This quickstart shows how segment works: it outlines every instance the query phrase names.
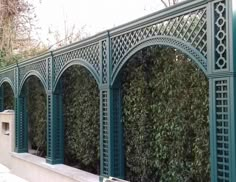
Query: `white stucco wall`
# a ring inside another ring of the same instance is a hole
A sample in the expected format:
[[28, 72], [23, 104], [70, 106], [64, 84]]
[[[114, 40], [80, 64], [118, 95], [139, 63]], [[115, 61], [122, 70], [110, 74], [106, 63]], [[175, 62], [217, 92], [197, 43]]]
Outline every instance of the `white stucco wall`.
[[[10, 154], [13, 150], [14, 152], [14, 137], [15, 139], [14, 132], [14, 111], [6, 110], [8, 111], [0, 112], [0, 163], [4, 164], [5, 165], [9, 168], [11, 167], [11, 156]], [[9, 133], [7, 134], [4, 127], [5, 123], [9, 125]]]
[[[0, 162], [9, 168], [12, 173], [20, 177], [25, 179], [30, 182], [55, 182], [53, 181], [62, 182], [99, 182], [99, 176], [80, 170], [62, 164], [58, 165], [53, 165], [47, 164], [45, 159], [28, 153], [24, 153], [20, 154], [14, 152], [15, 140], [14, 112], [0, 112], [0, 128], [1, 126], [0, 135]], [[9, 136], [4, 132], [2, 128], [2, 123], [9, 123]]]

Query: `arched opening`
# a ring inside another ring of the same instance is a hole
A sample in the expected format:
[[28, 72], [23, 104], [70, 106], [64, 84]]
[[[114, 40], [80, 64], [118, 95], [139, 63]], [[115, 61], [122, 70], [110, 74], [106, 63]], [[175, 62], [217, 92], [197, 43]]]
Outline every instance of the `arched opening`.
[[28, 139], [28, 152], [31, 154], [36, 155], [42, 157], [46, 157], [46, 150], [47, 146], [46, 137], [47, 129], [46, 131], [47, 126], [46, 117], [47, 108], [46, 103], [46, 94], [45, 89], [42, 83], [38, 77], [33, 75], [27, 78], [23, 85], [21, 92], [20, 97], [24, 98], [25, 102], [25, 122], [27, 123], [28, 133], [27, 131]]
[[95, 174], [99, 174], [99, 118], [99, 92], [98, 85], [92, 74], [84, 67], [79, 65], [72, 65], [67, 68], [60, 78], [59, 82], [61, 81], [62, 85], [63, 95], [63, 103], [64, 125], [64, 163], [67, 165], [90, 172]]
[[151, 46], [143, 49], [132, 56], [120, 73], [119, 78], [115, 81], [121, 80], [123, 96], [123, 115], [125, 148], [126, 172], [126, 179], [132, 182], [142, 182], [147, 181], [151, 182], [166, 181], [189, 181], [193, 182], [202, 181], [210, 181], [210, 166], [209, 162], [210, 158], [209, 145], [208, 98], [208, 80], [204, 74], [190, 59], [180, 52], [173, 48], [156, 46]]
[[14, 93], [11, 86], [8, 82], [4, 82], [1, 86], [3, 97], [3, 108], [1, 109], [6, 110], [14, 110]]

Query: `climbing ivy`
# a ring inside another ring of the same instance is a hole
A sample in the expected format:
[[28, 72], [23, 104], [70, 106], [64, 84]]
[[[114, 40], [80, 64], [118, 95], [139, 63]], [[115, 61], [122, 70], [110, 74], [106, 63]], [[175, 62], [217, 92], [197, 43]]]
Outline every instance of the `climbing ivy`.
[[29, 143], [30, 151], [28, 151], [34, 154], [43, 157], [47, 156], [46, 155], [46, 135], [47, 131], [46, 129], [47, 125], [46, 118], [46, 107], [47, 109], [46, 102], [46, 94], [44, 88], [42, 84], [38, 78], [34, 76], [33, 76], [28, 79], [24, 85], [25, 93], [27, 100], [27, 105], [28, 123], [28, 127]]
[[3, 83], [2, 85], [3, 89], [4, 101], [4, 110], [14, 110], [14, 94], [12, 89], [9, 83]]
[[79, 66], [69, 68], [63, 75], [64, 98], [64, 106], [65, 138], [65, 163], [74, 167], [82, 169], [99, 175], [99, 164], [100, 166], [99, 157], [99, 92], [98, 87], [96, 82], [90, 73], [84, 68]]
[[[210, 181], [209, 148], [208, 94], [208, 83], [206, 78], [196, 65], [178, 51], [164, 47], [155, 46], [144, 49], [133, 56], [121, 72], [123, 96], [123, 113], [126, 165], [126, 178], [132, 182], [199, 182]], [[97, 83], [92, 76], [85, 68], [78, 66], [72, 66], [62, 75], [63, 89], [63, 96], [65, 135], [65, 164], [97, 174], [99, 174], [99, 91]], [[36, 149], [40, 147], [40, 151], [45, 151], [40, 154], [44, 157], [46, 149], [46, 99], [42, 84], [39, 88], [39, 80], [28, 81], [29, 101], [32, 100], [28, 107], [29, 121], [33, 129], [30, 133], [34, 133], [32, 141], [32, 145]]]
[[143, 182], [147, 181], [152, 182], [190, 182], [209, 181], [209, 138], [208, 105], [208, 83], [206, 78], [202, 72], [188, 59], [173, 49], [157, 47], [152, 47], [141, 51], [134, 56], [126, 67], [123, 74], [123, 107], [125, 132], [126, 150], [127, 178], [133, 182]]

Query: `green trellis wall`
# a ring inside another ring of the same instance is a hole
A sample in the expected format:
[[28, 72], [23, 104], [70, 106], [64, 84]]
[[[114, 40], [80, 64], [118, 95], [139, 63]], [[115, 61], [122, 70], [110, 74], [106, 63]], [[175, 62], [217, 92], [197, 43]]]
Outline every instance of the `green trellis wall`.
[[[24, 152], [28, 152], [27, 113], [26, 114], [27, 105], [25, 101], [26, 95], [24, 92], [23, 86], [28, 77], [34, 75], [40, 79], [47, 93], [47, 154], [46, 161], [51, 164], [63, 163], [64, 156], [64, 138], [62, 98], [62, 84], [60, 78], [64, 71], [69, 67], [76, 64], [86, 67], [91, 73], [99, 86], [100, 92], [100, 137], [101, 159], [101, 169], [100, 180], [102, 181], [104, 177], [113, 176], [120, 178], [124, 178], [124, 173], [123, 128], [121, 116], [122, 105], [121, 104], [120, 81], [119, 76], [123, 66], [129, 59], [134, 54], [145, 47], [153, 45], [163, 45], [172, 47], [181, 51], [190, 57], [209, 78], [210, 122], [211, 176], [211, 182], [236, 182], [236, 123], [235, 112], [236, 96], [235, 98], [236, 80], [235, 76], [236, 70], [236, 33], [236, 0], [189, 0], [167, 9], [152, 14], [137, 20], [115, 28], [82, 41], [29, 60], [13, 66], [8, 67], [0, 72], [0, 86], [5, 82], [9, 83], [13, 90], [15, 99], [16, 136], [15, 151], [19, 153]], [[0, 91], [0, 108], [3, 109], [3, 95]]]

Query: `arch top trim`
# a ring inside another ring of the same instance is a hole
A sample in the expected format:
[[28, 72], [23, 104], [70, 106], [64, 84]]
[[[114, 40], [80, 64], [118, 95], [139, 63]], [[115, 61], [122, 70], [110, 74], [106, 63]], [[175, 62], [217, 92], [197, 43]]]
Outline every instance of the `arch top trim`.
[[123, 67], [124, 65], [131, 57], [133, 55], [142, 49], [146, 47], [157, 45], [166, 46], [168, 46], [179, 50], [190, 57], [200, 68], [204, 73], [206, 75], [208, 75], [207, 70], [207, 58], [203, 56], [200, 52], [189, 43], [182, 41], [184, 40], [179, 39], [169, 36], [155, 36], [141, 41], [125, 53], [124, 55], [117, 64], [112, 70], [112, 76], [111, 74], [112, 82], [112, 86], [115, 81], [120, 71]]
[[53, 89], [53, 91], [55, 91], [57, 84], [63, 73], [70, 67], [74, 65], [79, 65], [85, 67], [89, 73], [91, 73], [93, 77], [96, 81], [99, 86], [100, 84], [100, 78], [97, 72], [93, 66], [88, 62], [81, 58], [75, 59], [71, 60], [62, 67], [56, 76], [54, 80]]
[[10, 86], [14, 94], [15, 95], [16, 95], [15, 91], [14, 87], [15, 88], [13, 83], [10, 78], [6, 77], [5, 77], [1, 79], [0, 82], [0, 88], [4, 83], [8, 83]]
[[38, 71], [34, 70], [29, 70], [31, 71], [26, 72], [20, 82], [19, 86], [18, 95], [20, 95], [23, 87], [27, 79], [32, 76], [35, 76], [39, 79], [43, 86], [46, 93], [47, 93], [47, 86], [46, 81], [43, 77]]

